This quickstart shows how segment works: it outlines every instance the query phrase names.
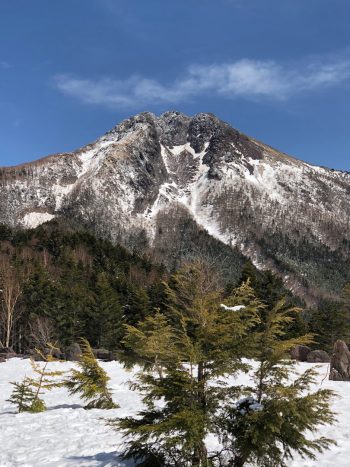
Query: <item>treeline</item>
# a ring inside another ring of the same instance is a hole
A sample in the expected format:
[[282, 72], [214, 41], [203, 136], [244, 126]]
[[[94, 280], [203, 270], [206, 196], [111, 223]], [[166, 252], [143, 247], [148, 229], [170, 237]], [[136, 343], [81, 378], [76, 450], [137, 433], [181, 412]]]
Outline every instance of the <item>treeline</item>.
[[[166, 304], [165, 288], [174, 271], [167, 271], [163, 265], [154, 265], [146, 258], [127, 250], [123, 247], [95, 237], [91, 233], [62, 225], [54, 221], [32, 230], [16, 230], [0, 225], [0, 346], [13, 348], [18, 352], [25, 352], [35, 347], [43, 349], [47, 342], [56, 342], [62, 349], [82, 337], [88, 339], [92, 346], [112, 350], [121, 349], [126, 325], [135, 325], [147, 317], [155, 315], [155, 310], [164, 311]], [[308, 331], [316, 334], [314, 346], [329, 350], [338, 337], [348, 341], [350, 334], [349, 314], [350, 291], [337, 301], [323, 301], [317, 309], [307, 310], [297, 315], [287, 332], [290, 337], [301, 335]], [[304, 306], [303, 302], [284, 288], [282, 280], [268, 271], [259, 271], [247, 260], [236, 282], [230, 284], [212, 267], [212, 274], [223, 299], [231, 294], [233, 289], [249, 279], [252, 287], [260, 300], [271, 308], [284, 296], [289, 306]]]

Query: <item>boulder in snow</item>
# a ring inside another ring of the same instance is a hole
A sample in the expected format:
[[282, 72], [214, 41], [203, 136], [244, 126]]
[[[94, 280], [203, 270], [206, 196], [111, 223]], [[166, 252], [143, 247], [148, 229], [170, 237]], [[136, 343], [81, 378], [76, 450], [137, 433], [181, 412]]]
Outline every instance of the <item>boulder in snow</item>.
[[330, 362], [330, 358], [327, 352], [326, 352], [322, 350], [314, 350], [307, 354], [307, 362], [312, 363], [328, 363]]
[[69, 361], [79, 361], [81, 358], [82, 351], [78, 343], [73, 343], [65, 349], [65, 359]]
[[307, 361], [307, 357], [311, 350], [308, 346], [302, 345], [297, 345], [290, 351], [291, 359], [303, 362], [305, 362]]
[[96, 358], [105, 361], [110, 361], [114, 360], [113, 354], [114, 353], [106, 349], [93, 349], [93, 352]]
[[331, 359], [331, 369], [329, 379], [336, 381], [350, 381], [350, 352], [345, 342], [341, 340], [337, 340], [334, 345], [333, 353]]
[[1, 348], [0, 349], [0, 361], [4, 361], [8, 359], [13, 358], [18, 356], [16, 352], [10, 347], [3, 347]]

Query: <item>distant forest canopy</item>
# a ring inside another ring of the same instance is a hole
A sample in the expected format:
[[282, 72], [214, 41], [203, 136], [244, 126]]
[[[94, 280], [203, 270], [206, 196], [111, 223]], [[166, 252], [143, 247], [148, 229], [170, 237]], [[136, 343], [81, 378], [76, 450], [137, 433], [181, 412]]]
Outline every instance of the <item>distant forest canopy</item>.
[[[56, 342], [62, 349], [84, 336], [94, 348], [105, 348], [111, 350], [121, 350], [125, 324], [136, 325], [146, 317], [165, 307], [164, 283], [172, 280], [173, 271], [168, 271], [163, 265], [153, 264], [150, 260], [136, 252], [131, 252], [121, 246], [95, 237], [89, 232], [76, 228], [64, 226], [55, 220], [31, 230], [15, 230], [0, 224], [0, 347], [12, 347], [18, 352], [26, 352], [34, 348], [44, 348], [48, 342]], [[258, 297], [270, 308], [282, 297], [286, 297], [288, 305], [304, 306], [302, 302], [283, 286], [282, 280], [268, 271], [259, 271], [248, 260], [241, 268], [235, 280], [222, 276], [215, 270], [215, 264], [207, 265], [213, 275], [213, 287], [220, 291], [223, 299], [244, 281], [249, 280]], [[335, 339], [346, 336], [348, 326], [347, 309], [343, 298], [339, 298], [339, 302], [322, 302], [317, 310], [304, 310], [290, 330], [290, 335], [304, 334], [306, 330], [317, 333], [315, 345], [329, 350]]]

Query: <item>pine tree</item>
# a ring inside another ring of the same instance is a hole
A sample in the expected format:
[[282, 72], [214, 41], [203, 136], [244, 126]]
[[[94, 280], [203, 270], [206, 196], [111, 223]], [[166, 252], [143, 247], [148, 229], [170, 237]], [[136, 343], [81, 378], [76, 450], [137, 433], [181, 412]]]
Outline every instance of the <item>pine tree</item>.
[[52, 352], [56, 348], [50, 344], [49, 345], [50, 352], [48, 355], [44, 355], [41, 351], [37, 349], [36, 352], [45, 363], [38, 362], [31, 358], [30, 361], [32, 368], [34, 372], [37, 376], [37, 378], [29, 378], [30, 384], [33, 389], [35, 393], [35, 401], [42, 410], [46, 410], [45, 404], [39, 397], [44, 390], [51, 390], [62, 385], [62, 381], [56, 381], [57, 377], [62, 376], [64, 372], [55, 370], [49, 370], [49, 364], [59, 361], [52, 356]]
[[[37, 376], [37, 378], [29, 377], [25, 377], [21, 383], [13, 382], [15, 388], [9, 400], [13, 404], [17, 405], [19, 412], [29, 412], [36, 413], [45, 411], [46, 407], [45, 403], [40, 396], [41, 396], [44, 390], [50, 390], [61, 385], [61, 383], [56, 381], [57, 377], [62, 375], [63, 371], [49, 371], [48, 366], [50, 363], [58, 361], [50, 354], [45, 356], [39, 349], [37, 353], [44, 362], [43, 364], [40, 362], [36, 362], [32, 357], [30, 360], [31, 365], [34, 372]], [[49, 343], [50, 353], [56, 348]]]
[[340, 297], [335, 301], [324, 300], [320, 304], [318, 308], [310, 313], [310, 328], [312, 332], [316, 334], [316, 341], [319, 347], [329, 352], [332, 352], [334, 344], [338, 340], [343, 340], [348, 344], [350, 344], [350, 286], [348, 283], [344, 288]]
[[[137, 383], [132, 386], [143, 394], [146, 408], [135, 418], [131, 417], [111, 421], [112, 425], [123, 431], [126, 441], [124, 457], [136, 459], [137, 465], [150, 466], [207, 466], [209, 461], [204, 440], [211, 427], [215, 412], [233, 390], [219, 379], [224, 376], [246, 368], [240, 359], [250, 347], [251, 331], [258, 321], [258, 310], [263, 305], [257, 300], [252, 300], [253, 290], [245, 283], [227, 303], [231, 305], [237, 305], [240, 311], [234, 312], [220, 306], [220, 293], [212, 288], [212, 278], [202, 263], [188, 265], [173, 275], [165, 286], [167, 299], [165, 312], [147, 319], [137, 327], [128, 326], [125, 341], [138, 355], [141, 361], [156, 363], [162, 366], [162, 371], [153, 372], [154, 366], [139, 372]], [[160, 408], [155, 402], [159, 400], [164, 401]]]
[[94, 322], [99, 335], [97, 341], [99, 346], [109, 349], [115, 349], [119, 347], [123, 331], [123, 314], [118, 295], [116, 291], [112, 287], [105, 272], [98, 275], [96, 285], [96, 312]]
[[71, 394], [79, 394], [82, 399], [89, 402], [84, 409], [91, 409], [95, 408], [104, 409], [111, 409], [116, 408], [119, 406], [113, 402], [111, 394], [107, 386], [107, 384], [110, 378], [100, 365], [95, 357], [88, 341], [82, 338], [80, 341], [80, 346], [82, 350], [81, 360], [77, 363], [81, 370], [72, 369], [70, 378], [65, 381], [65, 385]]
[[139, 358], [146, 368], [153, 369], [158, 372], [159, 376], [162, 377], [165, 366], [173, 361], [174, 353], [176, 356], [175, 336], [174, 331], [167, 318], [157, 309], [155, 315], [147, 317], [144, 322], [139, 322], [137, 327], [125, 325], [126, 336], [123, 341], [124, 345], [128, 349]]
[[33, 412], [31, 413], [41, 412], [45, 410], [45, 406], [42, 400], [37, 398], [36, 392], [32, 388], [32, 383], [29, 378], [25, 378], [20, 382], [10, 382], [15, 387], [10, 397], [7, 401], [17, 406], [18, 412]]
[[311, 387], [315, 384], [316, 372], [310, 369], [298, 375], [294, 368], [295, 362], [285, 359], [289, 352], [296, 344], [305, 344], [310, 342], [312, 336], [305, 336], [301, 338], [285, 339], [285, 333], [298, 309], [286, 309], [282, 300], [271, 310], [267, 309], [263, 312], [264, 318], [258, 339], [256, 353], [257, 367], [254, 373], [254, 386], [247, 388], [248, 396], [226, 407], [218, 418], [218, 431], [225, 449], [222, 455], [227, 465], [238, 467], [251, 463], [255, 465], [280, 467], [287, 466], [286, 461], [291, 460], [295, 451], [304, 457], [315, 459], [315, 452], [321, 452], [329, 447], [332, 441], [324, 437], [313, 439], [307, 437], [308, 433], [315, 433], [318, 426], [333, 423], [334, 417], [329, 405], [333, 393], [325, 389], [319, 389], [313, 393]]

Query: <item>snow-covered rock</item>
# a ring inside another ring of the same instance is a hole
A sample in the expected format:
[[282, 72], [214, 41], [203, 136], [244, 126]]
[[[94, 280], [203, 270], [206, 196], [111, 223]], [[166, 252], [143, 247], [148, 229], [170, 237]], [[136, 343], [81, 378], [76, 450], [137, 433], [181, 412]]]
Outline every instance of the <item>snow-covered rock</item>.
[[244, 305], [228, 306], [224, 304], [220, 304], [221, 308], [227, 311], [240, 311], [244, 309], [245, 309], [245, 307]]

